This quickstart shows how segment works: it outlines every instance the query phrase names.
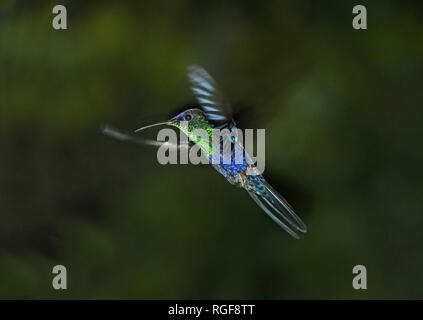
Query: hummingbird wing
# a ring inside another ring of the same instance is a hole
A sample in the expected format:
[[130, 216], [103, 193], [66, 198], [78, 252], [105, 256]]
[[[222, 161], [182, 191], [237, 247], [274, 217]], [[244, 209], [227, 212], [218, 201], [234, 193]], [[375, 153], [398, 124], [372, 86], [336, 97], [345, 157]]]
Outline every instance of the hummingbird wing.
[[[191, 141], [187, 140], [177, 144], [167, 141], [159, 141], [148, 139], [143, 139], [130, 135], [126, 134], [114, 129], [107, 125], [104, 125], [101, 129], [102, 133], [111, 137], [118, 140], [124, 141], [128, 141], [133, 142], [140, 145], [148, 145], [156, 147], [164, 146], [171, 150], [189, 152], [196, 151], [192, 149], [199, 146]], [[210, 159], [202, 153], [200, 155], [206, 162]]]
[[194, 95], [205, 114], [208, 120], [215, 124], [220, 125], [227, 123], [232, 119], [230, 106], [225, 101], [213, 78], [201, 67], [196, 65], [192, 65], [188, 67], [188, 78], [191, 85], [191, 89]]
[[104, 125], [101, 129], [102, 133], [111, 137], [118, 140], [125, 141], [130, 141], [142, 145], [148, 145], [158, 147], [165, 145], [171, 149], [178, 150], [184, 150], [188, 149], [189, 151], [190, 146], [189, 142], [179, 144], [175, 144], [168, 141], [159, 141], [148, 139], [144, 139], [123, 133], [117, 130], [112, 128], [108, 125]]

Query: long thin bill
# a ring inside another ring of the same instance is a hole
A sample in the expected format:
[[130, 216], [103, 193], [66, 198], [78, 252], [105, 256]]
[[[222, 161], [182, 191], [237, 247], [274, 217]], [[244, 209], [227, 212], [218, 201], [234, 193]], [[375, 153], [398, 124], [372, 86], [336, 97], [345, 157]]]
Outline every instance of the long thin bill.
[[167, 122], [162, 122], [149, 125], [136, 129], [135, 132], [138, 132], [148, 128], [161, 125], [165, 125], [169, 124], [169, 121], [165, 121]]

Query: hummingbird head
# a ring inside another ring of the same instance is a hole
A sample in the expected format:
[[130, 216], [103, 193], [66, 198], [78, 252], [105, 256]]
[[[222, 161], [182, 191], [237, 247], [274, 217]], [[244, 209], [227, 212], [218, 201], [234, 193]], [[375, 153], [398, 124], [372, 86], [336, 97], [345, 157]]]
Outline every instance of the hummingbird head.
[[179, 114], [171, 119], [170, 118], [169, 125], [171, 125], [180, 128], [181, 126], [181, 122], [186, 122], [190, 125], [191, 123], [191, 125], [199, 121], [203, 121], [207, 120], [202, 110], [195, 108], [191, 109], [189, 109]]
[[189, 109], [179, 114], [170, 120], [169, 125], [179, 128], [183, 132], [192, 139], [199, 138], [191, 134], [197, 129], [207, 129], [209, 126], [205, 115], [203, 111], [194, 107], [193, 109]]
[[153, 124], [142, 127], [134, 131], [137, 132], [155, 126], [164, 125], [168, 125], [173, 126], [178, 128], [187, 134], [193, 130], [200, 128], [205, 128], [208, 123], [205, 115], [203, 111], [197, 108], [192, 108], [194, 109], [189, 109], [181, 113], [167, 121]]

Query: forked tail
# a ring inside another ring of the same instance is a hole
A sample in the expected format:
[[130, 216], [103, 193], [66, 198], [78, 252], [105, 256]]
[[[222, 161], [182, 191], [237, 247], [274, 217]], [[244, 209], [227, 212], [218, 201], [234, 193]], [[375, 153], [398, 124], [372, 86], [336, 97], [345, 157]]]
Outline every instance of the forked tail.
[[256, 190], [247, 190], [249, 194], [264, 212], [275, 222], [293, 237], [299, 239], [297, 231], [303, 233], [307, 232], [307, 227], [295, 213], [291, 207], [285, 199], [270, 186], [264, 178], [261, 178], [258, 183], [259, 185]]

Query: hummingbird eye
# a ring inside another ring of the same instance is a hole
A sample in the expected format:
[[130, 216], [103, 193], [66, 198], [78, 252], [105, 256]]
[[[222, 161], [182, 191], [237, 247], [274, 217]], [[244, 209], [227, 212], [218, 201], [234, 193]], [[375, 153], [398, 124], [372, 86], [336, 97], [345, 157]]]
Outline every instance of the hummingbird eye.
[[188, 121], [190, 121], [192, 117], [190, 114], [186, 114], [188, 115], [185, 115], [184, 119]]

